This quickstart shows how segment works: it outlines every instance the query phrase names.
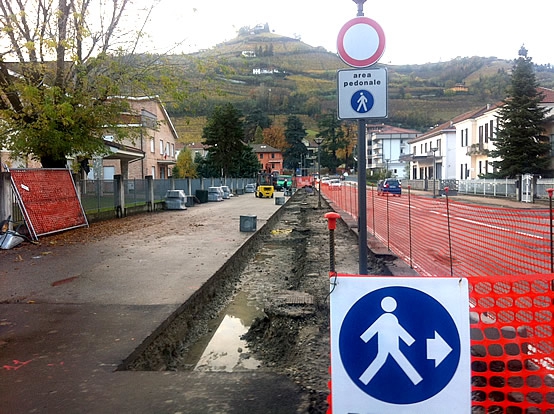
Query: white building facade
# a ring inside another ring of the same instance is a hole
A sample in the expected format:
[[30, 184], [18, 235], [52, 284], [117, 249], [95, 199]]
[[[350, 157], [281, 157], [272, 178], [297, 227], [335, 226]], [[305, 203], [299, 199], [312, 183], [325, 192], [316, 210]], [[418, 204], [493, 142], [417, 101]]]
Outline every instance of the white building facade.
[[[482, 178], [489, 174], [494, 172], [493, 165], [494, 160], [490, 155], [490, 151], [494, 149], [494, 139], [498, 128], [499, 110], [503, 103], [499, 102], [463, 114], [409, 141], [410, 150], [409, 154], [402, 156], [403, 161], [410, 163], [410, 180], [426, 180], [435, 178], [439, 180], [469, 180]], [[544, 95], [541, 106], [551, 109], [550, 114], [554, 113], [554, 91], [546, 88], [538, 88]], [[546, 121], [544, 135], [550, 139], [552, 149], [551, 153], [554, 158], [554, 121]]]
[[401, 179], [408, 178], [407, 163], [403, 160], [403, 156], [410, 153], [409, 141], [417, 137], [419, 132], [414, 130], [399, 128], [382, 124], [380, 125], [366, 125], [366, 148], [367, 152], [366, 161], [366, 170], [368, 170], [370, 175], [388, 171], [394, 177]]

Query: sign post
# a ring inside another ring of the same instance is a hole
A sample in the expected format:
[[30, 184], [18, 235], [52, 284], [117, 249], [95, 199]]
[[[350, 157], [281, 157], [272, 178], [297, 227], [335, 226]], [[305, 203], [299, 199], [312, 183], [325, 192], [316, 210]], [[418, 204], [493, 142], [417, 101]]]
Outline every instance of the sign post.
[[[339, 119], [358, 119], [358, 208], [359, 260], [359, 274], [364, 275], [368, 274], [367, 253], [366, 174], [366, 127], [365, 118], [383, 118], [387, 116], [386, 107], [387, 84], [386, 71], [379, 73], [370, 74], [375, 78], [380, 78], [378, 81], [381, 88], [361, 88], [353, 90], [347, 88], [354, 85], [354, 81], [344, 84], [338, 88], [339, 101]], [[365, 68], [374, 64], [379, 60], [385, 50], [385, 35], [379, 24], [371, 19], [364, 17], [363, 6], [366, 0], [353, 0], [358, 6], [357, 17], [347, 22], [340, 30], [337, 40], [337, 51], [342, 60], [351, 67], [358, 68]], [[346, 71], [339, 71], [339, 78], [350, 76]]]

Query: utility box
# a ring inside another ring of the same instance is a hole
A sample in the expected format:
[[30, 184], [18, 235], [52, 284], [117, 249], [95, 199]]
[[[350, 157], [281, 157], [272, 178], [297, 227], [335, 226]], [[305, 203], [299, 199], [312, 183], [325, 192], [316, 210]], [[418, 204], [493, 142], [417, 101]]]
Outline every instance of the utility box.
[[167, 190], [165, 200], [165, 208], [169, 210], [186, 210], [187, 197], [183, 190]]
[[240, 227], [239, 227], [241, 232], [256, 232], [257, 228], [257, 216], [252, 215], [244, 216], [241, 215], [240, 218]]
[[199, 203], [207, 203], [208, 201], [208, 191], [206, 190], [196, 190], [196, 197], [199, 201]]

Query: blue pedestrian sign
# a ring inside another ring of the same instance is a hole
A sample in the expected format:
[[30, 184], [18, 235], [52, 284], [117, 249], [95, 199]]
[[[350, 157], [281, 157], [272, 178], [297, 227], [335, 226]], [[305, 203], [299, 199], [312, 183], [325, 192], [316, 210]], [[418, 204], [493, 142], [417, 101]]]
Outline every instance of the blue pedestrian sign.
[[344, 413], [392, 412], [397, 413], [444, 413], [444, 407], [448, 403], [450, 413], [470, 413], [470, 375], [469, 306], [467, 281], [454, 278], [396, 278], [340, 276], [331, 295], [332, 392], [333, 412]]
[[374, 104], [374, 98], [372, 94], [367, 90], [362, 89], [357, 91], [352, 95], [351, 102], [352, 109], [360, 114], [365, 114], [373, 108]]
[[338, 119], [344, 119], [381, 118], [386, 118], [388, 114], [387, 93], [387, 72], [385, 68], [373, 68], [371, 69], [359, 69], [339, 70], [337, 78], [338, 112]]

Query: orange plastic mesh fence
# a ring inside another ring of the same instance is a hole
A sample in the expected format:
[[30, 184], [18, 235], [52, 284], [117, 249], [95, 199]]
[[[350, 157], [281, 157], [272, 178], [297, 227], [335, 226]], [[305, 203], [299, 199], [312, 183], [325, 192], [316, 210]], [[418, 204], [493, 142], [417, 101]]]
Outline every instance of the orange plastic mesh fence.
[[86, 217], [82, 208], [69, 170], [61, 169], [15, 169], [10, 171], [13, 186], [16, 191], [26, 222], [33, 237], [47, 234], [63, 230], [88, 225]]
[[470, 326], [472, 361], [472, 389], [473, 413], [542, 414], [554, 414], [554, 350], [552, 320], [552, 308], [554, 297], [552, 282], [554, 275], [539, 275], [484, 277], [470, 277]]
[[[422, 275], [490, 275], [544, 273], [551, 271], [550, 221], [548, 208], [526, 209], [512, 209], [465, 203], [443, 198], [433, 198], [410, 195], [406, 190], [401, 197], [379, 196], [374, 189], [367, 189], [367, 219], [368, 233], [378, 239], [393, 252], [403, 259]], [[357, 187], [343, 186], [332, 190], [324, 185], [321, 192], [339, 208], [357, 219]]]

